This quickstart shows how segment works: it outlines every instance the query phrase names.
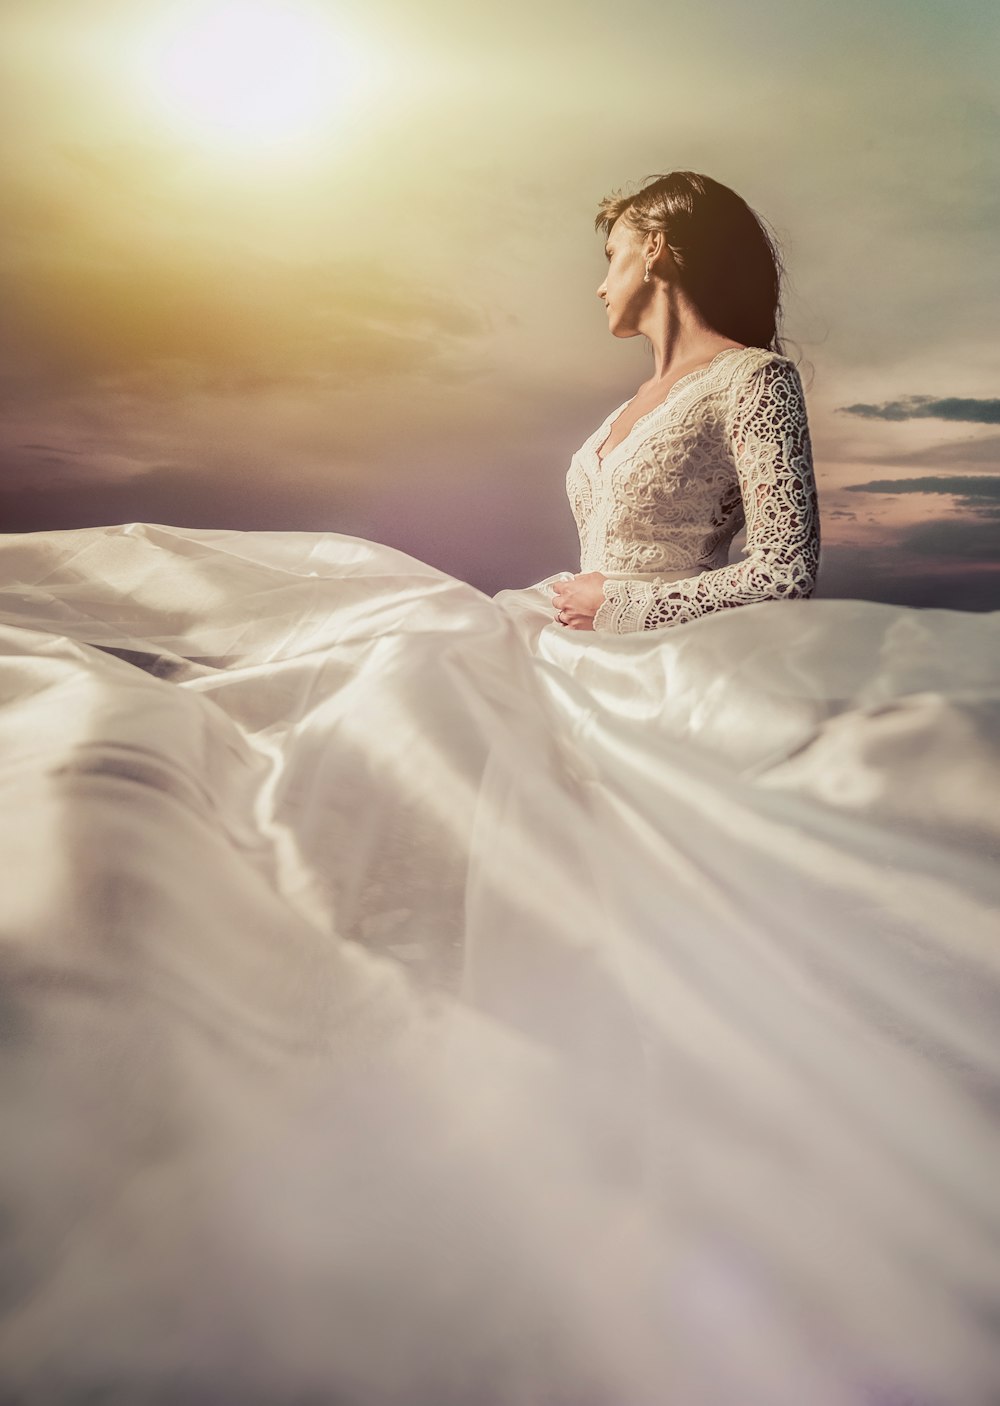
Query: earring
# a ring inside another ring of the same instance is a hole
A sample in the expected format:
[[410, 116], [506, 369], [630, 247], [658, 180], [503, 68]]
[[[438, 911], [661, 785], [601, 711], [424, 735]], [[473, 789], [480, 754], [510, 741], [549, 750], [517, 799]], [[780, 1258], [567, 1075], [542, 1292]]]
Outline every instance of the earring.
[[645, 267], [645, 271], [644, 282], [647, 283], [651, 281], [650, 276], [650, 268], [651, 266], [648, 262]]

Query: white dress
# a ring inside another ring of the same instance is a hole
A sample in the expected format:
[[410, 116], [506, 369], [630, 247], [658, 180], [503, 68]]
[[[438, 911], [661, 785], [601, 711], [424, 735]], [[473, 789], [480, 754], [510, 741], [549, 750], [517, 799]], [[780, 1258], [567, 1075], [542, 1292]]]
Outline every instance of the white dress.
[[[621, 633], [683, 623], [713, 611], [771, 599], [799, 599], [812, 595], [819, 561], [820, 529], [807, 414], [798, 370], [788, 358], [757, 347], [723, 349], [709, 364], [677, 380], [661, 404], [640, 418], [626, 437], [606, 453], [601, 451], [620, 406], [573, 457], [566, 483], [581, 542], [581, 570], [606, 573], [605, 601], [595, 617], [594, 629]], [[733, 538], [746, 525], [748, 545], [743, 561], [727, 564]]]
[[[819, 529], [801, 384], [785, 357], [732, 348], [684, 380], [599, 463], [612, 415], [573, 457], [566, 482], [581, 531], [581, 569], [609, 574], [597, 630], [569, 631], [553, 620], [549, 579], [491, 597], [399, 551], [349, 535], [188, 530], [145, 524], [0, 538], [0, 853], [2, 857], [0, 1398], [21, 1402], [318, 1402], [522, 1406], [757, 1406], [991, 1406], [1000, 1390], [1000, 956], [997, 939], [1000, 766], [1000, 616], [811, 598]], [[745, 511], [745, 559], [725, 560]]]

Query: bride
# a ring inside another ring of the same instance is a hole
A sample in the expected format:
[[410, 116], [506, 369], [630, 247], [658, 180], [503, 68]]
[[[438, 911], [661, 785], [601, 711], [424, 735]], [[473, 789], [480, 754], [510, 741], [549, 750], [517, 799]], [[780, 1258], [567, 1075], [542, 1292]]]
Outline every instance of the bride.
[[779, 348], [779, 259], [758, 218], [735, 193], [702, 175], [676, 171], [599, 206], [609, 270], [598, 290], [613, 336], [649, 338], [654, 374], [571, 456], [566, 489], [580, 533], [580, 568], [490, 596], [400, 551], [346, 534], [240, 532], [139, 524], [0, 537], [3, 921], [0, 1397], [32, 1404], [105, 1396], [140, 1402], [531, 1403], [988, 1406], [1000, 1392], [997, 873], [1000, 759], [1000, 616], [813, 598], [820, 531], [806, 411], [797, 367]]
[[[819, 520], [805, 405], [797, 369], [780, 351], [777, 333], [781, 277], [776, 251], [756, 216], [733, 191], [693, 172], [677, 172], [648, 184], [637, 196], [604, 200], [597, 223], [609, 232], [605, 252], [610, 268], [597, 293], [607, 306], [609, 326], [616, 337], [646, 336], [654, 351], [655, 373], [627, 403], [611, 414], [573, 460], [568, 486], [581, 539], [582, 572], [553, 591], [557, 620], [569, 628], [625, 632], [684, 623], [703, 614], [753, 601], [809, 597], [814, 587], [819, 555]], [[747, 524], [747, 557], [737, 566], [725, 569], [731, 539]]]

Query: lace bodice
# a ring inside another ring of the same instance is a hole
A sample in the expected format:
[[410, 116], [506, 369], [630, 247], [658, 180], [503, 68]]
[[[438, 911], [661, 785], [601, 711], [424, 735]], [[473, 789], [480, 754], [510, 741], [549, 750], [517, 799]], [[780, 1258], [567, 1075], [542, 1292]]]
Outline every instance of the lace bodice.
[[[621, 633], [683, 623], [713, 611], [759, 601], [810, 596], [814, 588], [820, 549], [819, 518], [806, 407], [799, 373], [790, 358], [760, 347], [724, 348], [709, 364], [677, 380], [662, 403], [639, 419], [623, 441], [598, 457], [612, 424], [629, 402], [615, 409], [571, 459], [566, 488], [581, 540], [581, 571], [600, 571], [608, 576], [593, 629]], [[730, 543], [745, 523], [747, 531], [745, 557], [728, 565]]]

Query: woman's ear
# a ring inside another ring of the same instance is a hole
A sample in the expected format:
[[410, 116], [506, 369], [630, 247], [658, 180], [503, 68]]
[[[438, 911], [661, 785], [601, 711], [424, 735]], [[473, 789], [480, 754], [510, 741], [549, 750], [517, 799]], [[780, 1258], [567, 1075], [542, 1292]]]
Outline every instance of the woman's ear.
[[644, 260], [654, 264], [660, 260], [667, 249], [665, 237], [662, 231], [657, 231], [647, 236], [644, 252]]

